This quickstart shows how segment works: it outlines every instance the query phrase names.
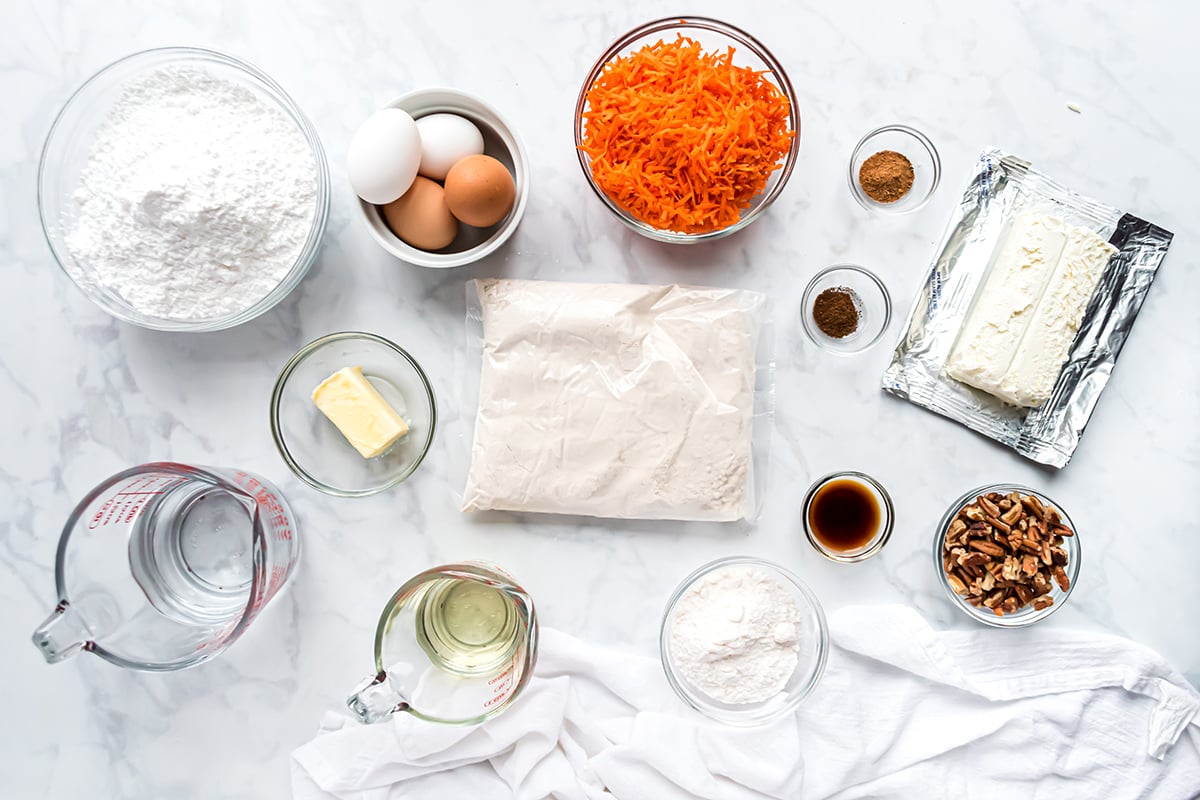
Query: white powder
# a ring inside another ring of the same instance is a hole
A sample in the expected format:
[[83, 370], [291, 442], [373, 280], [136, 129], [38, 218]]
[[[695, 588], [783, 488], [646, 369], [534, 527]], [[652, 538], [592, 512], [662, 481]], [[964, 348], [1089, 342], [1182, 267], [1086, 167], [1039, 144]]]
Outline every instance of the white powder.
[[79, 213], [65, 240], [75, 257], [94, 268], [99, 283], [116, 293], [142, 314], [178, 320], [204, 320], [228, 316], [249, 308], [272, 291], [293, 266], [309, 233], [316, 208], [316, 164], [301, 130], [278, 106], [238, 84], [196, 67], [163, 67], [127, 83], [98, 130], [74, 195]]
[[800, 613], [789, 591], [764, 570], [750, 566], [730, 566], [708, 574], [689, 589], [679, 600], [669, 636], [673, 663], [689, 683], [714, 700], [731, 704], [746, 704], [767, 700], [782, 691], [798, 664], [798, 633]]
[[628, 518], [733, 520], [752, 515], [751, 444], [756, 341], [763, 296], [749, 292], [669, 286], [605, 285], [505, 280], [477, 281], [483, 320], [483, 348], [479, 403], [464, 510], [497, 509]]

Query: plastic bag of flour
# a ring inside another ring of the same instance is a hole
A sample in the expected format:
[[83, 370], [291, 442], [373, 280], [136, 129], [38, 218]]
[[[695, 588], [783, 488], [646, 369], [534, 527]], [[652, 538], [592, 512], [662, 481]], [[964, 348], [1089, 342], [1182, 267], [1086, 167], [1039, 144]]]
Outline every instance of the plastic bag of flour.
[[773, 372], [768, 337], [761, 335], [766, 297], [749, 291], [708, 288], [481, 279], [467, 283], [468, 375], [478, 374], [478, 383], [466, 381], [464, 408], [478, 398], [466, 487], [462, 503], [463, 511], [500, 510], [625, 518], [727, 521], [758, 517], [772, 421]]

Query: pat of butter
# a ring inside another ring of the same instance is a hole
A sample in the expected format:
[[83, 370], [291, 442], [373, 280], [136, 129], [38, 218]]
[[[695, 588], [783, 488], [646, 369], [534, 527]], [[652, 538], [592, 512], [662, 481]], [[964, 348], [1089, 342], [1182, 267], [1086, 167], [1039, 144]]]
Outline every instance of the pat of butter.
[[343, 367], [323, 381], [312, 393], [313, 403], [338, 429], [350, 444], [365, 458], [373, 458], [383, 453], [409, 431], [409, 426], [363, 375], [361, 367]]

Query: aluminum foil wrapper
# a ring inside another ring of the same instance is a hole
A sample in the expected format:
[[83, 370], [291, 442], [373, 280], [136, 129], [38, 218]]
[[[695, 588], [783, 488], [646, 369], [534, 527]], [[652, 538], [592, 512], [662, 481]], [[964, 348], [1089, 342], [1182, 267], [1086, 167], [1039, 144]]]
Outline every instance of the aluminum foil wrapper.
[[[958, 422], [1037, 462], [1061, 469], [1071, 459], [1174, 234], [1140, 218], [1076, 194], [1032, 168], [1029, 162], [991, 147], [983, 151], [975, 171], [951, 219], [929, 275], [914, 304], [905, 331], [882, 378], [882, 389]], [[1037, 409], [1017, 408], [944, 375], [943, 367], [990, 264], [993, 252], [1015, 216], [1021, 212], [1052, 214], [1104, 236], [1118, 251], [1110, 261], [1088, 305], [1068, 357], [1050, 398]]]

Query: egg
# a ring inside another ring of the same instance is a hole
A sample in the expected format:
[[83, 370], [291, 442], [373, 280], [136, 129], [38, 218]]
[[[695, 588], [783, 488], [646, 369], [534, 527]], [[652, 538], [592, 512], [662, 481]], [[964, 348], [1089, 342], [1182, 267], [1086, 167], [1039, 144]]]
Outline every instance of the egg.
[[471, 155], [455, 163], [448, 172], [445, 182], [445, 199], [451, 213], [460, 221], [476, 227], [488, 227], [501, 221], [513, 207], [515, 196], [515, 187], [513, 179], [506, 167], [496, 159], [486, 155]]
[[454, 114], [438, 113], [419, 118], [416, 122], [421, 141], [421, 155], [419, 174], [438, 181], [443, 181], [451, 167], [457, 162], [471, 155], [482, 154], [484, 150], [484, 140], [479, 128], [468, 119]]
[[408, 191], [398, 199], [383, 206], [382, 213], [385, 221], [390, 230], [406, 243], [423, 250], [436, 250], [446, 247], [455, 239], [458, 231], [458, 222], [447, 207], [445, 192], [442, 186], [424, 177], [417, 176]]
[[396, 108], [385, 108], [372, 115], [358, 128], [350, 142], [347, 165], [349, 179], [355, 193], [366, 202], [381, 205], [395, 201], [408, 191], [417, 174], [421, 158], [421, 146], [420, 135], [414, 120], [407, 112]]

